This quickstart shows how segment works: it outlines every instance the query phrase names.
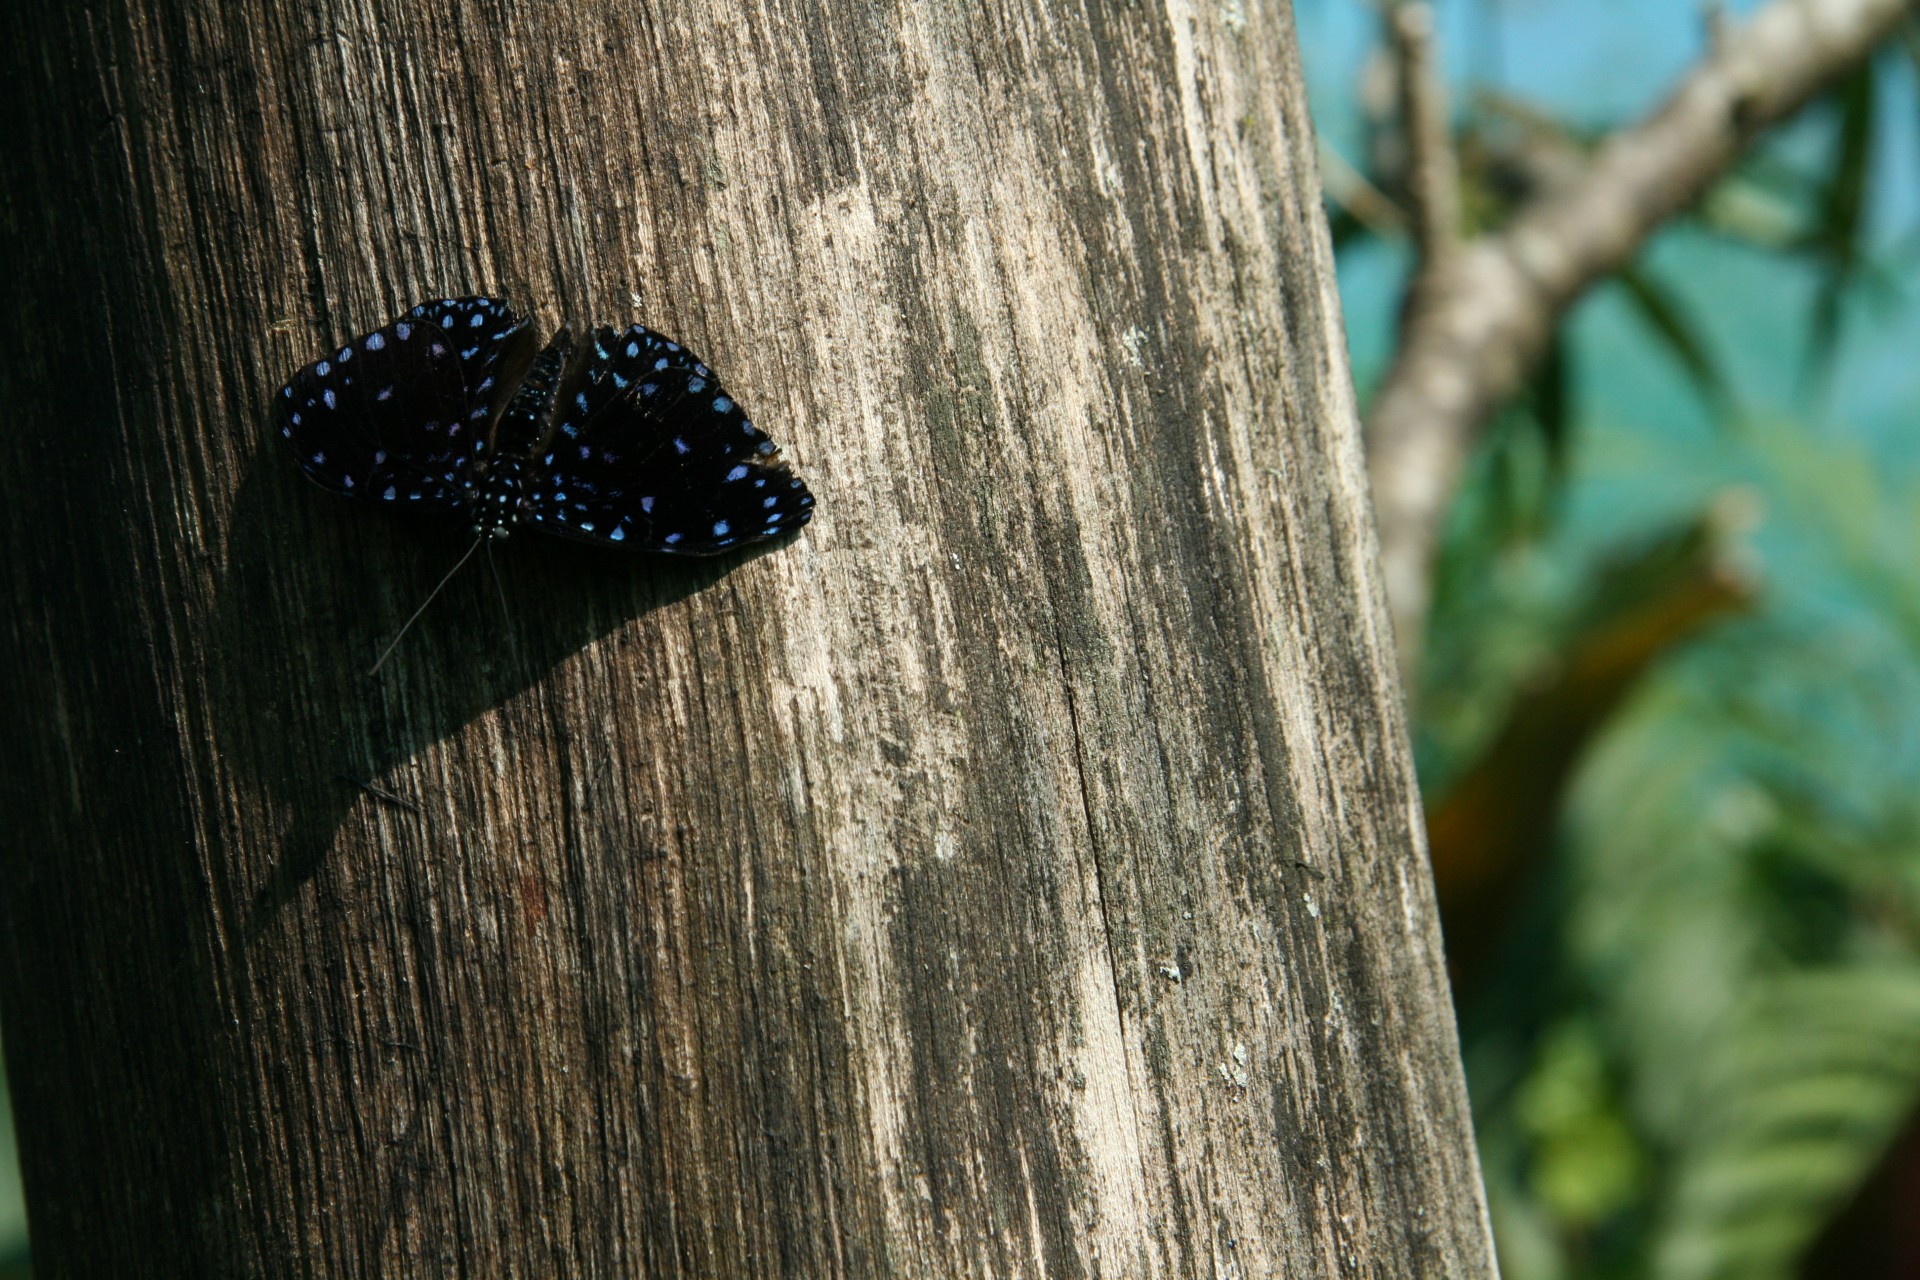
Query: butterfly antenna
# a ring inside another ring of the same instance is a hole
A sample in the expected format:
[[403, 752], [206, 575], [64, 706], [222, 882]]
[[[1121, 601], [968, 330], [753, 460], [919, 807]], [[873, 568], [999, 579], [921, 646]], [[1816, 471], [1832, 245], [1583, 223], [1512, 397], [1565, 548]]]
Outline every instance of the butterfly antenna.
[[493, 553], [493, 539], [487, 539], [487, 560], [496, 588], [497, 596], [510, 636], [512, 632], [512, 619], [502, 578]]
[[367, 673], [369, 678], [376, 675], [404, 636], [427, 609], [440, 592], [465, 565], [483, 541], [488, 541], [485, 535], [476, 537], [472, 545], [440, 581], [426, 599], [392, 638]]

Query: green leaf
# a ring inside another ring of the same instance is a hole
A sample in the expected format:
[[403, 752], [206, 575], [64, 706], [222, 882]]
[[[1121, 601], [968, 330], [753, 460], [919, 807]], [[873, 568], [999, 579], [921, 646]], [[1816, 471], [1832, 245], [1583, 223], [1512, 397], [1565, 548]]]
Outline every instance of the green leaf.
[[1660, 281], [1641, 265], [1631, 265], [1619, 274], [1618, 281], [1644, 321], [1690, 378], [1711, 410], [1717, 415], [1723, 415], [1733, 408], [1733, 399], [1728, 385], [1708, 351], [1705, 341], [1684, 307]]
[[1816, 971], [1777, 980], [1727, 1029], [1716, 1079], [1701, 1096], [1699, 1136], [1681, 1156], [1667, 1223], [1655, 1251], [1656, 1273], [1677, 1280], [1786, 1280], [1800, 1254], [1897, 1133], [1920, 1089], [1920, 972], [1907, 964]]
[[1861, 270], [1863, 232], [1875, 125], [1876, 65], [1870, 60], [1833, 91], [1840, 114], [1833, 165], [1821, 190], [1816, 223], [1809, 233], [1809, 244], [1822, 262], [1824, 273], [1814, 301], [1805, 370], [1811, 383], [1821, 383], [1830, 374], [1837, 346], [1846, 294]]
[[1556, 480], [1562, 475], [1571, 419], [1571, 352], [1563, 325], [1556, 330], [1543, 357], [1534, 386], [1534, 409], [1547, 450], [1552, 476]]

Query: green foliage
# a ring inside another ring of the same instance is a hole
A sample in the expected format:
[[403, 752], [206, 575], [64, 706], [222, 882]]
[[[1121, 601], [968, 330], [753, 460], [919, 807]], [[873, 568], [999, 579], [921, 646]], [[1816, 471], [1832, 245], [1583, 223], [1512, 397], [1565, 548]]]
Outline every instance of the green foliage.
[[[1595, 518], [1596, 493], [1664, 489], [1695, 514], [1730, 486], [1755, 493], [1768, 514], [1752, 545], [1769, 589], [1756, 616], [1715, 628], [1659, 665], [1586, 756], [1555, 836], [1540, 848], [1498, 973], [1457, 994], [1494, 1223], [1507, 1280], [1782, 1280], [1920, 1110], [1920, 698], [1920, 485], [1867, 444], [1809, 420], [1760, 422], [1746, 415], [1713, 321], [1644, 261], [1618, 279], [1613, 298], [1649, 346], [1679, 369], [1722, 432], [1691, 441], [1651, 426], [1595, 422], [1580, 393], [1591, 352], [1571, 326], [1531, 391], [1496, 423], [1469, 469], [1438, 569], [1416, 730], [1424, 784], [1435, 799], [1493, 740], [1518, 690], [1550, 666], [1599, 590], [1601, 565], [1648, 528]], [[1779, 318], [1802, 336], [1811, 388], [1842, 358], [1848, 304], [1891, 276], [1868, 231], [1884, 146], [1875, 109], [1890, 79], [1885, 63], [1844, 81], [1799, 134], [1766, 145], [1702, 208], [1695, 227], [1761, 250], [1810, 285]]]
[[1533, 1154], [1528, 1174], [1528, 1192], [1567, 1230], [1583, 1234], [1596, 1230], [1629, 1208], [1644, 1194], [1649, 1162], [1622, 1109], [1618, 1088], [1594, 1024], [1577, 1018], [1555, 1027], [1541, 1040], [1532, 1071], [1516, 1094], [1513, 1115]]
[[4, 1061], [0, 1059], [0, 1280], [23, 1280], [28, 1274], [27, 1226], [23, 1192], [18, 1165], [13, 1119], [10, 1107], [6, 1106], [7, 1086]]
[[[1590, 756], [1565, 816], [1559, 852], [1515, 927], [1514, 962], [1480, 989], [1463, 991], [1463, 1033], [1506, 1274], [1511, 1278], [1645, 1276], [1687, 1280], [1791, 1275], [1799, 1253], [1849, 1195], [1920, 1101], [1920, 740], [1920, 494], [1865, 456], [1792, 427], [1754, 428], [1718, 453], [1728, 471], [1764, 493], [1772, 514], [1758, 541], [1774, 585], [1760, 615], [1709, 633], [1656, 673]], [[1429, 741], [1452, 733], [1467, 758], [1528, 664], [1574, 617], [1593, 562], [1562, 539], [1533, 548], [1530, 567], [1491, 574], [1474, 610], [1441, 603], [1435, 653], [1483, 655], [1469, 693], [1429, 702], [1426, 714], [1474, 722], [1475, 731], [1428, 725]], [[1474, 547], [1475, 521], [1462, 519], [1453, 531]]]
[[1804, 243], [1824, 268], [1813, 310], [1808, 358], [1810, 372], [1818, 376], [1830, 372], [1840, 333], [1842, 304], [1862, 265], [1864, 228], [1877, 114], [1874, 64], [1870, 61], [1834, 91], [1834, 107], [1838, 115], [1831, 167], [1821, 183], [1816, 217]]
[[1727, 381], [1694, 318], [1658, 275], [1645, 265], [1636, 263], [1620, 273], [1617, 283], [1649, 330], [1688, 376], [1715, 415], [1725, 415], [1737, 409]]
[[1702, 1072], [1702, 1103], [1677, 1141], [1669, 1205], [1653, 1242], [1654, 1273], [1677, 1280], [1768, 1280], [1791, 1275], [1798, 1256], [1861, 1178], [1864, 1166], [1898, 1132], [1920, 1087], [1920, 966], [1905, 960], [1843, 965], [1764, 979], [1728, 1021], [1715, 1053]]

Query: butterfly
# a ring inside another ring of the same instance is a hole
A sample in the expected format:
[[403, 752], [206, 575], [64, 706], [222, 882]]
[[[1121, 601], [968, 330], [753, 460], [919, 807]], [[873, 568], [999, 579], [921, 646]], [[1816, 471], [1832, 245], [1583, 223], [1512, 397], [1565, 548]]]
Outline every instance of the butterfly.
[[531, 323], [500, 298], [466, 297], [430, 301], [297, 371], [274, 398], [277, 430], [310, 480], [345, 497], [462, 520], [475, 537], [472, 550], [524, 528], [596, 544], [667, 554], [710, 555], [796, 531], [811, 518], [814, 496], [699, 357], [680, 344], [641, 325], [590, 328], [578, 347], [564, 326], [543, 348]]

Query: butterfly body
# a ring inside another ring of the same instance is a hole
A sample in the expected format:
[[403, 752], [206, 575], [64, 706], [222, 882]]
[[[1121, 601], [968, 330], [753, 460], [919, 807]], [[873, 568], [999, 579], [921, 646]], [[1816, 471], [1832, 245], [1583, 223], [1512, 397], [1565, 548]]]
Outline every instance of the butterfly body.
[[531, 326], [500, 299], [464, 298], [429, 302], [298, 371], [275, 399], [278, 428], [311, 480], [345, 497], [443, 515], [491, 539], [524, 527], [582, 541], [671, 554], [711, 554], [794, 531], [810, 519], [813, 497], [699, 358], [678, 344], [641, 326], [591, 328], [577, 348], [566, 328], [542, 349]]
[[494, 427], [494, 445], [473, 463], [475, 477], [463, 484], [463, 493], [474, 512], [473, 533], [504, 539], [519, 522], [533, 468], [533, 453], [548, 433], [555, 394], [572, 349], [570, 330], [564, 328], [534, 359]]

